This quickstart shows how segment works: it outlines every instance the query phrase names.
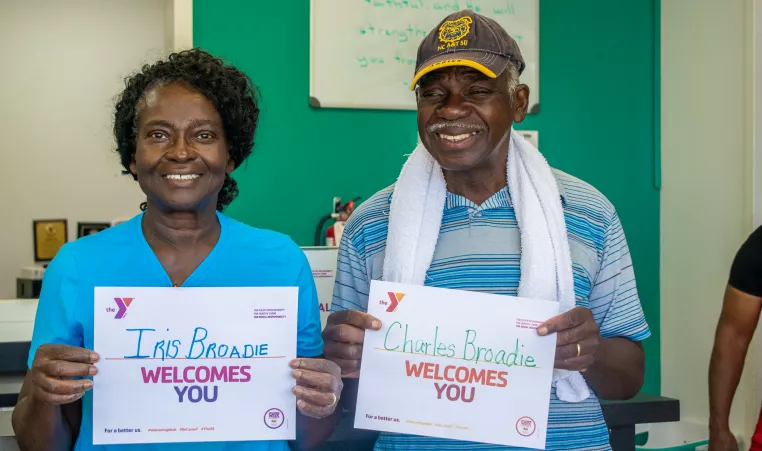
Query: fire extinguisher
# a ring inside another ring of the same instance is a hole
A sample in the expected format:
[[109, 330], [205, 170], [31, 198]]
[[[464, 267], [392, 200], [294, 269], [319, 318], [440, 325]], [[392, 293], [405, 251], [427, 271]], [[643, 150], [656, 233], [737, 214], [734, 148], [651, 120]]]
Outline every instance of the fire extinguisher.
[[361, 198], [357, 197], [342, 204], [340, 197], [334, 197], [333, 202], [333, 212], [322, 217], [316, 230], [314, 246], [320, 246], [323, 227], [328, 220], [333, 218], [336, 221], [325, 231], [325, 246], [334, 247], [339, 245], [341, 240], [345, 224], [355, 207], [355, 202]]

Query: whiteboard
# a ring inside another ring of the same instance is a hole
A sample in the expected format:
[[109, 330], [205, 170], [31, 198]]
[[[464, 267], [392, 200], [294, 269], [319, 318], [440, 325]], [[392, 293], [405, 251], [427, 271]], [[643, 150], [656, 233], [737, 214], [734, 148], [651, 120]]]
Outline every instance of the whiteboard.
[[412, 110], [416, 109], [415, 95], [409, 88], [414, 72], [418, 46], [423, 38], [449, 14], [467, 8], [497, 20], [518, 43], [527, 66], [520, 80], [530, 88], [530, 113], [539, 111], [539, 0], [311, 0], [310, 104], [314, 107], [335, 108], [362, 108]]

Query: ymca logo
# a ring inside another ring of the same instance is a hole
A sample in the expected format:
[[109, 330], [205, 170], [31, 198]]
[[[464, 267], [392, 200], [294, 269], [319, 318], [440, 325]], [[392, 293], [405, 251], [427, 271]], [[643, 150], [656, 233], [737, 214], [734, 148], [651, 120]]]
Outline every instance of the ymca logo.
[[387, 306], [386, 312], [395, 312], [398, 305], [405, 296], [405, 293], [400, 293], [388, 292], [388, 296], [391, 302], [387, 302], [383, 300], [379, 301], [379, 304]]
[[[114, 298], [116, 304], [118, 309], [114, 318], [116, 319], [120, 319], [124, 318], [127, 312], [127, 309], [130, 305], [134, 298]], [[113, 309], [109, 309], [109, 311], [113, 311]]]

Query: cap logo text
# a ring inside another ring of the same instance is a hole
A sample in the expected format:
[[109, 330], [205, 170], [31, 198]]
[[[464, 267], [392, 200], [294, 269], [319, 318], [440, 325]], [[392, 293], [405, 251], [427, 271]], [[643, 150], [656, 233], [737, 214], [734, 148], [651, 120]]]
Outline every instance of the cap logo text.
[[473, 22], [472, 18], [467, 15], [456, 20], [449, 20], [444, 22], [440, 27], [438, 37], [440, 42], [444, 43], [443, 45], [439, 45], [437, 49], [440, 51], [448, 48], [467, 45], [468, 41], [464, 39], [470, 32], [470, 26]]

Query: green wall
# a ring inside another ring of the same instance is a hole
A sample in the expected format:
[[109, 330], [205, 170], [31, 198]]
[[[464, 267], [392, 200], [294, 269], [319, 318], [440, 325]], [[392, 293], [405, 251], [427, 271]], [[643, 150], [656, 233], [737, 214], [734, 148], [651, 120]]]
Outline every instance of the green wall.
[[[657, 126], [658, 53], [657, 0], [592, 0], [584, 2], [542, 0], [540, 12], [540, 80], [542, 93], [540, 113], [529, 117], [517, 128], [539, 130], [539, 146], [552, 165], [587, 181], [604, 193], [617, 207], [631, 248], [639, 290], [653, 337], [646, 341], [647, 365], [645, 392], [660, 393], [659, 338], [659, 212]], [[235, 175], [242, 193], [226, 213], [249, 224], [290, 234], [300, 245], [311, 245], [317, 221], [331, 209], [332, 196], [369, 198], [374, 192], [394, 182], [404, 160], [404, 154], [412, 150], [416, 136], [415, 112], [323, 109], [309, 107], [309, 0], [274, 2], [243, 0], [194, 0], [194, 44], [227, 59], [248, 73], [261, 90], [263, 110], [253, 156]]]

